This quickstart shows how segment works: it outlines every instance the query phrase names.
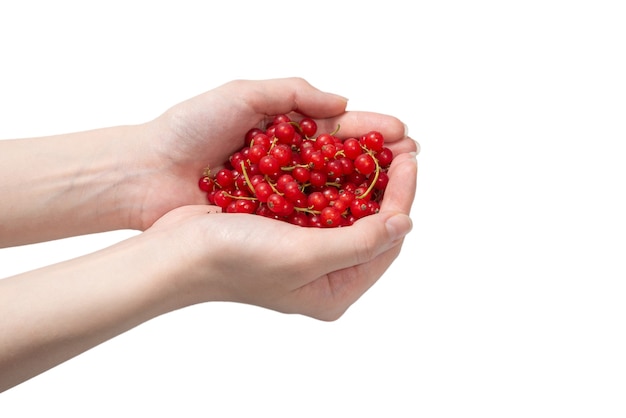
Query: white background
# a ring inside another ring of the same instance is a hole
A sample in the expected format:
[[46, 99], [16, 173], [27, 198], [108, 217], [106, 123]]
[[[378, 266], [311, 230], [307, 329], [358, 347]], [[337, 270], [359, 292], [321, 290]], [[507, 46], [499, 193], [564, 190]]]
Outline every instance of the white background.
[[[180, 0], [167, 2], [33, 2], [2, 2], [0, 9], [0, 139], [44, 135], [147, 121], [178, 102], [236, 78], [303, 77], [319, 88], [349, 97], [349, 109], [395, 114], [408, 124], [411, 136], [420, 142], [418, 191], [412, 214], [415, 226], [400, 257], [382, 279], [337, 322], [327, 323], [240, 305], [206, 303], [155, 319], [0, 395], [0, 417], [210, 416], [221, 417], [622, 417], [626, 415], [626, 225], [625, 216], [626, 16], [619, 1], [437, 1], [195, 2]], [[0, 278], [101, 248], [135, 233], [125, 230], [0, 251]]]

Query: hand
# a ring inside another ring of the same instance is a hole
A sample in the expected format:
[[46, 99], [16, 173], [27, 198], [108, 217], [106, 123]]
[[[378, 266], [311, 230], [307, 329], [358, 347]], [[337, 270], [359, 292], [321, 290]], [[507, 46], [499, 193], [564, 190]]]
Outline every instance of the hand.
[[209, 206], [198, 205], [182, 207], [167, 214], [142, 234], [143, 238], [162, 241], [158, 246], [164, 254], [162, 260], [170, 260], [182, 269], [166, 287], [177, 290], [178, 294], [173, 297], [179, 304], [176, 308], [202, 302], [220, 300], [251, 304], [286, 313], [298, 313], [324, 320], [335, 320], [369, 288], [373, 285], [399, 254], [404, 236], [412, 228], [409, 214], [415, 193], [417, 165], [414, 155], [403, 153], [394, 160], [389, 171], [390, 180], [379, 213], [362, 218], [351, 226], [340, 228], [310, 228], [297, 226], [256, 215], [220, 213]]
[[302, 79], [292, 78], [261, 81], [234, 81], [174, 106], [158, 118], [146, 124], [143, 137], [137, 148], [136, 166], [147, 169], [137, 189], [141, 193], [128, 197], [135, 202], [136, 212], [131, 216], [133, 225], [136, 229], [145, 230], [168, 211], [183, 205], [206, 203], [205, 196], [194, 186], [204, 169], [208, 166], [217, 171], [231, 154], [243, 146], [243, 138], [248, 129], [254, 126], [263, 127], [272, 115], [285, 113], [293, 116], [295, 112], [315, 118], [318, 123], [318, 132], [331, 132], [340, 124], [339, 137], [356, 136], [371, 130], [380, 130], [385, 136], [387, 145], [397, 154], [416, 151], [416, 143], [406, 137], [404, 124], [395, 117], [368, 112], [346, 112], [346, 99], [336, 95], [320, 91]]

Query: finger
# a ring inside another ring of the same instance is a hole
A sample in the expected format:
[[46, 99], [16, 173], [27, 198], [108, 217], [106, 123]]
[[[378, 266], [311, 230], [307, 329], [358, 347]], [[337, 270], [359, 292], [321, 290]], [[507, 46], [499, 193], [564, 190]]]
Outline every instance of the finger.
[[396, 154], [407, 152], [412, 152], [419, 153], [420, 149], [420, 145], [414, 140], [408, 137], [408, 127], [398, 118], [388, 115], [370, 112], [348, 111], [336, 117], [318, 120], [318, 133], [327, 132], [332, 132], [338, 129], [337, 136], [341, 138], [357, 137], [373, 130], [381, 132], [384, 136], [386, 145]]
[[417, 161], [414, 153], [403, 153], [396, 156], [393, 160], [388, 172], [389, 182], [385, 190], [380, 211], [385, 212], [409, 214], [415, 197], [417, 177]]
[[259, 81], [241, 80], [233, 81], [221, 87], [225, 90], [230, 90], [237, 97], [241, 97], [258, 115], [268, 115], [287, 114], [291, 112], [295, 112], [315, 118], [325, 118], [334, 117], [344, 112], [348, 101], [343, 97], [335, 94], [324, 92], [314, 87], [303, 78], [292, 78], [274, 79]]
[[318, 126], [318, 132], [331, 132], [339, 128], [337, 136], [341, 138], [356, 137], [373, 130], [381, 132], [387, 142], [393, 142], [405, 138], [408, 130], [405, 124], [399, 119], [393, 116], [373, 112], [355, 111], [348, 111], [337, 116], [321, 120], [317, 120]]
[[420, 149], [420, 145], [416, 141], [409, 137], [406, 137], [398, 141], [392, 142], [386, 141], [385, 145], [392, 151], [395, 156], [405, 153], [412, 153], [419, 154]]

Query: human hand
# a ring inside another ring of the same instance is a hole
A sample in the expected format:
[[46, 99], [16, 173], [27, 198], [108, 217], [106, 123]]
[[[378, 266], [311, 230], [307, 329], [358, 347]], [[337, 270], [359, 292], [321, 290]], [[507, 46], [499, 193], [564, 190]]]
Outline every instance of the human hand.
[[304, 80], [295, 78], [259, 81], [233, 81], [174, 106], [159, 117], [143, 126], [144, 132], [136, 149], [139, 158], [134, 159], [137, 169], [145, 173], [137, 180], [138, 186], [130, 199], [140, 203], [133, 205], [135, 213], [130, 216], [132, 225], [136, 229], [145, 230], [164, 214], [178, 206], [206, 203], [206, 198], [195, 185], [203, 170], [209, 165], [214, 171], [219, 169], [232, 153], [243, 146], [243, 138], [248, 129], [254, 126], [263, 127], [275, 114], [306, 115], [317, 120], [319, 132], [331, 132], [340, 125], [339, 137], [357, 136], [371, 130], [379, 130], [385, 137], [386, 145], [396, 154], [417, 151], [417, 144], [405, 136], [405, 125], [395, 117], [369, 112], [346, 112], [346, 98], [318, 90]]
[[362, 218], [350, 226], [338, 228], [312, 228], [302, 227], [256, 215], [229, 213], [221, 213], [210, 206], [201, 205], [185, 206], [168, 213], [142, 234], [143, 238], [160, 242], [157, 246], [164, 254], [160, 262], [176, 266], [178, 273], [169, 277], [165, 287], [176, 292], [169, 297], [176, 304], [171, 309], [208, 301], [231, 301], [255, 305], [286, 313], [297, 313], [323, 320], [336, 320], [368, 289], [376, 282], [399, 254], [404, 237], [412, 227], [409, 215], [415, 194], [417, 166], [414, 154], [403, 153], [394, 160], [389, 170], [389, 181], [379, 213]]

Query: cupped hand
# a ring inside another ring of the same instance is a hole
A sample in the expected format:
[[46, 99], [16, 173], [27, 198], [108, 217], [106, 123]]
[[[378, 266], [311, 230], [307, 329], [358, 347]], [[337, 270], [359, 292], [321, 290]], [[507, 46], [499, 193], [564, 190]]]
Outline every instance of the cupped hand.
[[415, 194], [417, 165], [414, 155], [408, 153], [397, 156], [389, 170], [390, 179], [379, 213], [362, 218], [350, 226], [337, 228], [302, 227], [256, 215], [229, 213], [220, 213], [219, 209], [205, 205], [195, 205], [178, 208], [159, 220], [143, 234], [145, 238], [161, 240], [165, 259], [178, 266], [178, 273], [172, 276], [168, 288], [175, 289], [174, 299], [178, 301], [180, 307], [208, 301], [231, 301], [259, 306], [285, 313], [297, 313], [323, 320], [336, 320], [366, 291], [376, 282], [399, 254], [404, 237], [413, 226], [409, 215]]
[[346, 98], [321, 91], [299, 77], [258, 81], [239, 80], [230, 82], [172, 107], [159, 117], [143, 126], [145, 133], [142, 138], [137, 166], [143, 168], [144, 176], [139, 180], [141, 195], [131, 197], [137, 202], [132, 222], [137, 229], [144, 230], [165, 213], [179, 206], [206, 203], [205, 196], [196, 188], [197, 181], [207, 166], [215, 170], [220, 169], [231, 154], [242, 147], [245, 133], [252, 127], [262, 127], [275, 114], [308, 115], [318, 122], [318, 132], [332, 132], [339, 124], [340, 128], [339, 136], [356, 136], [371, 130], [380, 130], [385, 136], [387, 145], [397, 154], [416, 151], [417, 146], [415, 142], [406, 137], [406, 126], [395, 117], [369, 112], [346, 112]]

